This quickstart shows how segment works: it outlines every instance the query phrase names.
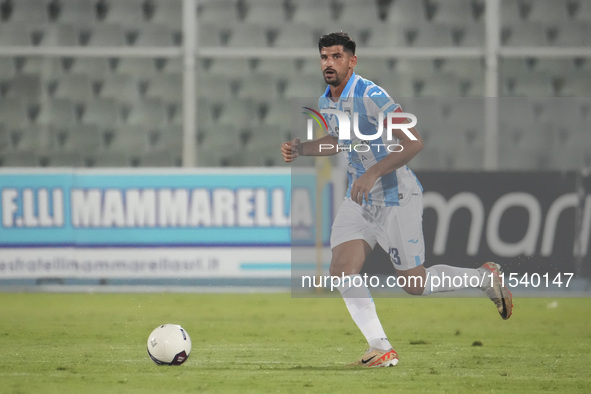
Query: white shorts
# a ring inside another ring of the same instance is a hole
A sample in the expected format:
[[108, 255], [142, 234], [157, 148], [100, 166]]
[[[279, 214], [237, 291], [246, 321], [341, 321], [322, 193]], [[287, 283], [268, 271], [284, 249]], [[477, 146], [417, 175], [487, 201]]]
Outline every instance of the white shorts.
[[343, 201], [336, 215], [332, 228], [330, 243], [332, 248], [342, 243], [353, 240], [361, 239], [366, 241], [372, 249], [378, 244], [388, 253], [395, 269], [404, 271], [419, 266], [424, 263], [424, 255], [425, 251], [422, 227], [422, 217], [423, 213], [422, 194], [413, 194], [403, 206], [384, 206], [360, 205], [347, 198]]

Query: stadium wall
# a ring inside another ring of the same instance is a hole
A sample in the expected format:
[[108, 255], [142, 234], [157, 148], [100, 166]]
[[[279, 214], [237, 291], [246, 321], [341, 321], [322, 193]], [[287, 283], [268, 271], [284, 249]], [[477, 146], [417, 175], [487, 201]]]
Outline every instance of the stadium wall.
[[[309, 253], [310, 261], [294, 261], [292, 250], [295, 245], [313, 250], [317, 244], [317, 210], [322, 217], [319, 233], [324, 250], [320, 264], [326, 272], [330, 257], [328, 246], [330, 225], [338, 197], [330, 184], [317, 194], [315, 172], [301, 172], [296, 176], [286, 169], [233, 169], [192, 170], [4, 169], [0, 174], [0, 286], [8, 281], [62, 278], [109, 281], [122, 280], [189, 280], [188, 284], [214, 285], [234, 280], [268, 280], [288, 286], [292, 264], [296, 263], [315, 271], [315, 253]], [[424, 188], [424, 224], [427, 264], [446, 263], [475, 267], [489, 260], [497, 261], [512, 272], [570, 272], [589, 277], [591, 218], [591, 176], [576, 172], [449, 172], [418, 173]], [[376, 273], [389, 273], [392, 267], [377, 250], [366, 265], [366, 270]], [[323, 204], [316, 206], [314, 200], [319, 193]]]
[[[505, 271], [518, 274], [533, 273], [554, 275], [567, 272], [580, 276], [591, 277], [591, 255], [589, 249], [591, 225], [591, 175], [574, 172], [426, 172], [417, 174], [424, 188], [424, 207], [423, 224], [426, 246], [426, 265], [449, 264], [475, 268], [487, 261], [499, 262]], [[391, 274], [392, 270], [386, 256], [378, 250], [366, 265], [366, 270], [383, 274]]]
[[[285, 276], [289, 271], [290, 220], [289, 216], [291, 182], [288, 171], [246, 169], [220, 170], [152, 170], [148, 171], [118, 170], [16, 170], [5, 170], [0, 174], [2, 221], [0, 232], [0, 278], [232, 278]], [[303, 199], [311, 199], [313, 195], [304, 190], [297, 195]]]

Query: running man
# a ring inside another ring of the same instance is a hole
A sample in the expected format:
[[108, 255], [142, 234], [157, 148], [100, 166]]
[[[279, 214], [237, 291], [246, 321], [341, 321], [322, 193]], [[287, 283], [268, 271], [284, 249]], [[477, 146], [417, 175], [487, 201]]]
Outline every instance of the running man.
[[[414, 173], [407, 167], [407, 163], [423, 149], [422, 138], [414, 127], [408, 127], [408, 134], [399, 129], [393, 129], [394, 142], [386, 140], [386, 126], [382, 137], [367, 141], [360, 139], [352, 132], [349, 140], [339, 139], [337, 116], [331, 109], [358, 116], [359, 131], [366, 136], [375, 135], [379, 129], [379, 122], [385, 120], [379, 114], [403, 111], [380, 86], [355, 74], [354, 69], [357, 63], [355, 54], [356, 44], [345, 32], [323, 35], [319, 41], [321, 71], [328, 86], [319, 100], [320, 113], [329, 110], [325, 116], [329, 124], [329, 134], [316, 140], [303, 142], [298, 138], [282, 144], [281, 151], [284, 161], [291, 162], [299, 156], [332, 155], [345, 150], [348, 155], [348, 190], [334, 220], [330, 241], [332, 252], [330, 276], [351, 278], [342, 282], [338, 288], [353, 319], [368, 342], [369, 349], [354, 365], [373, 367], [395, 366], [398, 362], [398, 355], [388, 340], [377, 314], [373, 299], [367, 287], [352, 286], [363, 281], [353, 280], [360, 272], [367, 256], [377, 243], [387, 252], [398, 276], [409, 279], [418, 277], [423, 280], [406, 280], [407, 286], [403, 288], [408, 294], [421, 295], [456, 290], [469, 287], [471, 283], [482, 283], [480, 287], [495, 304], [502, 318], [507, 320], [512, 314], [512, 295], [501, 283], [499, 276], [500, 268], [496, 263], [489, 262], [476, 269], [437, 265], [424, 268], [424, 239], [422, 229], [422, 188]], [[443, 281], [444, 277], [463, 277], [475, 280], [451, 281]], [[384, 147], [393, 144], [394, 148], [388, 150]]]

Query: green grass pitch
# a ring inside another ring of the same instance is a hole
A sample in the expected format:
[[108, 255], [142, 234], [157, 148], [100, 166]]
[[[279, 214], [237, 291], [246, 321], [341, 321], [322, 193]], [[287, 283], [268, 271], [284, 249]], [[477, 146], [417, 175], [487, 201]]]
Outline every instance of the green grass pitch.
[[[365, 343], [340, 298], [293, 298], [288, 294], [82, 294], [0, 293], [0, 393], [296, 393], [309, 392], [326, 393], [447, 392], [451, 393], [498, 392], [534, 393], [543, 392], [591, 392], [591, 299], [516, 299], [513, 318], [503, 322], [490, 301], [483, 298], [379, 298], [375, 302], [383, 324], [402, 361], [395, 368], [357, 369], [345, 366], [365, 352]], [[187, 362], [179, 367], [156, 366], [146, 354], [146, 341], [151, 330], [161, 323], [182, 324], [192, 337], [193, 351]]]

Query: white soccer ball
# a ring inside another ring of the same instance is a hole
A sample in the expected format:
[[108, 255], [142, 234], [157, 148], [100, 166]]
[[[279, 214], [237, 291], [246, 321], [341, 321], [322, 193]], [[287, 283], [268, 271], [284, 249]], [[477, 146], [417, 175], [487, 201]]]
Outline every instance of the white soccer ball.
[[150, 357], [156, 364], [163, 365], [180, 365], [184, 363], [191, 353], [192, 343], [189, 334], [180, 325], [172, 324], [163, 324], [152, 331], [147, 342], [147, 350]]

